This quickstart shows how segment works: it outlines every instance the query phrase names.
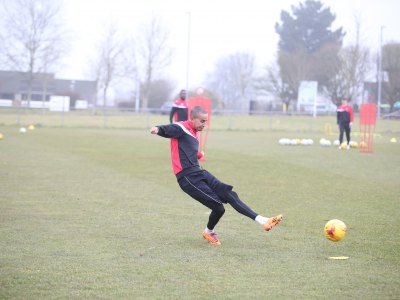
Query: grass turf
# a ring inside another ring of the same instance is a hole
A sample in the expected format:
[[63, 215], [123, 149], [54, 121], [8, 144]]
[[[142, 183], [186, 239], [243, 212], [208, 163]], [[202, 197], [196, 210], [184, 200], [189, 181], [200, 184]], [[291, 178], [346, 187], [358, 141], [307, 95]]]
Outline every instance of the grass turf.
[[[253, 299], [263, 297], [279, 297], [285, 299], [393, 299], [400, 295], [400, 237], [396, 230], [399, 226], [400, 152], [399, 145], [387, 142], [393, 133], [384, 130], [376, 141], [373, 154], [360, 154], [358, 150], [340, 151], [335, 147], [325, 148], [315, 144], [309, 147], [278, 146], [277, 140], [285, 135], [305, 135], [317, 142], [322, 133], [307, 129], [309, 125], [303, 125], [305, 129], [298, 132], [279, 130], [215, 130], [210, 133], [204, 167], [222, 180], [233, 185], [243, 200], [259, 213], [267, 215], [284, 214], [285, 220], [273, 231], [266, 234], [258, 224], [236, 213], [230, 206], [216, 229], [223, 243], [221, 247], [210, 247], [201, 236], [209, 211], [181, 192], [171, 172], [168, 140], [150, 135], [146, 129], [39, 128], [21, 135], [15, 126], [1, 126], [4, 138], [0, 144], [0, 298], [24, 299], [63, 298], [85, 299], [92, 298], [120, 299]], [[322, 233], [323, 225], [331, 218], [342, 219], [350, 228], [343, 242], [334, 243], [325, 239]], [[348, 261], [331, 261], [328, 256], [350, 256]], [[216, 117], [215, 124], [226, 121]]]

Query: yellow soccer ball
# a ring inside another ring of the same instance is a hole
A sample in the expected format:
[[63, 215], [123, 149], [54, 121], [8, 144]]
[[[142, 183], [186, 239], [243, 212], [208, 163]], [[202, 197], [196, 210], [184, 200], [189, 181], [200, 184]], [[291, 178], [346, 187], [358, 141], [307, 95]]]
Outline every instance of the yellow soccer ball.
[[361, 141], [359, 144], [360, 148], [366, 148], [367, 146], [366, 142], [365, 141]]
[[358, 148], [359, 146], [359, 144], [355, 141], [351, 141], [350, 143], [350, 147], [354, 148]]
[[324, 228], [324, 233], [326, 238], [332, 241], [336, 242], [342, 240], [345, 236], [347, 232], [347, 227], [344, 222], [340, 220], [334, 219], [327, 222]]
[[1, 141], [4, 137], [4, 136], [0, 131], [0, 139]]

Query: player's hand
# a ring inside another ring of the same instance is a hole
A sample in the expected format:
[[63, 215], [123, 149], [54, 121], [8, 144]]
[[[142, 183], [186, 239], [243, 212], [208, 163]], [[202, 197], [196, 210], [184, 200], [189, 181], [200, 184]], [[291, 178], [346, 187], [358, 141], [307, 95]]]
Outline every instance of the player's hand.
[[157, 127], [153, 127], [150, 129], [150, 133], [153, 134], [158, 134], [159, 128]]
[[199, 151], [197, 157], [199, 158], [197, 159], [202, 159], [205, 155], [204, 151]]
[[350, 128], [351, 127], [353, 123], [351, 121], [349, 124]]

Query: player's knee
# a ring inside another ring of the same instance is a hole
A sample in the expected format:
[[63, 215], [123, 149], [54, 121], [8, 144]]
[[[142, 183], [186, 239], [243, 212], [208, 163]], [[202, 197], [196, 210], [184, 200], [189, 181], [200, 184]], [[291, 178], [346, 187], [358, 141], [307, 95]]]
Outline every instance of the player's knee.
[[221, 216], [225, 213], [225, 209], [223, 205], [221, 205], [223, 204], [219, 205], [213, 209], [214, 212]]
[[238, 200], [238, 195], [237, 193], [233, 191], [229, 191], [229, 193], [227, 193], [226, 198], [227, 203], [231, 204], [231, 205], [237, 202]]
[[237, 194], [236, 193], [232, 191], [232, 186], [221, 183], [216, 189], [216, 192], [218, 196], [219, 196], [223, 203], [231, 203], [233, 200], [234, 202], [235, 195], [237, 198]]

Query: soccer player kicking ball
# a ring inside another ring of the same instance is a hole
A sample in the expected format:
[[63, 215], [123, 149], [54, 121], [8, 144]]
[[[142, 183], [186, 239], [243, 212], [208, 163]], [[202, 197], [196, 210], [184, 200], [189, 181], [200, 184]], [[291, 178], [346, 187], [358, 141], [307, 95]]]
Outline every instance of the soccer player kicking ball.
[[197, 133], [205, 128], [208, 117], [207, 113], [201, 106], [196, 106], [191, 110], [189, 120], [161, 126], [152, 127], [150, 132], [166, 138], [171, 138], [171, 153], [173, 170], [179, 185], [184, 192], [210, 209], [211, 213], [206, 227], [202, 234], [205, 239], [212, 245], [222, 245], [214, 231], [215, 227], [225, 212], [224, 204], [228, 203], [237, 211], [261, 224], [266, 231], [270, 231], [274, 227], [284, 218], [280, 215], [270, 218], [259, 215], [246, 205], [233, 190], [233, 186], [221, 182], [217, 178], [207, 171], [201, 168], [198, 161], [204, 154], [198, 151], [199, 147], [199, 143], [197, 137]]

